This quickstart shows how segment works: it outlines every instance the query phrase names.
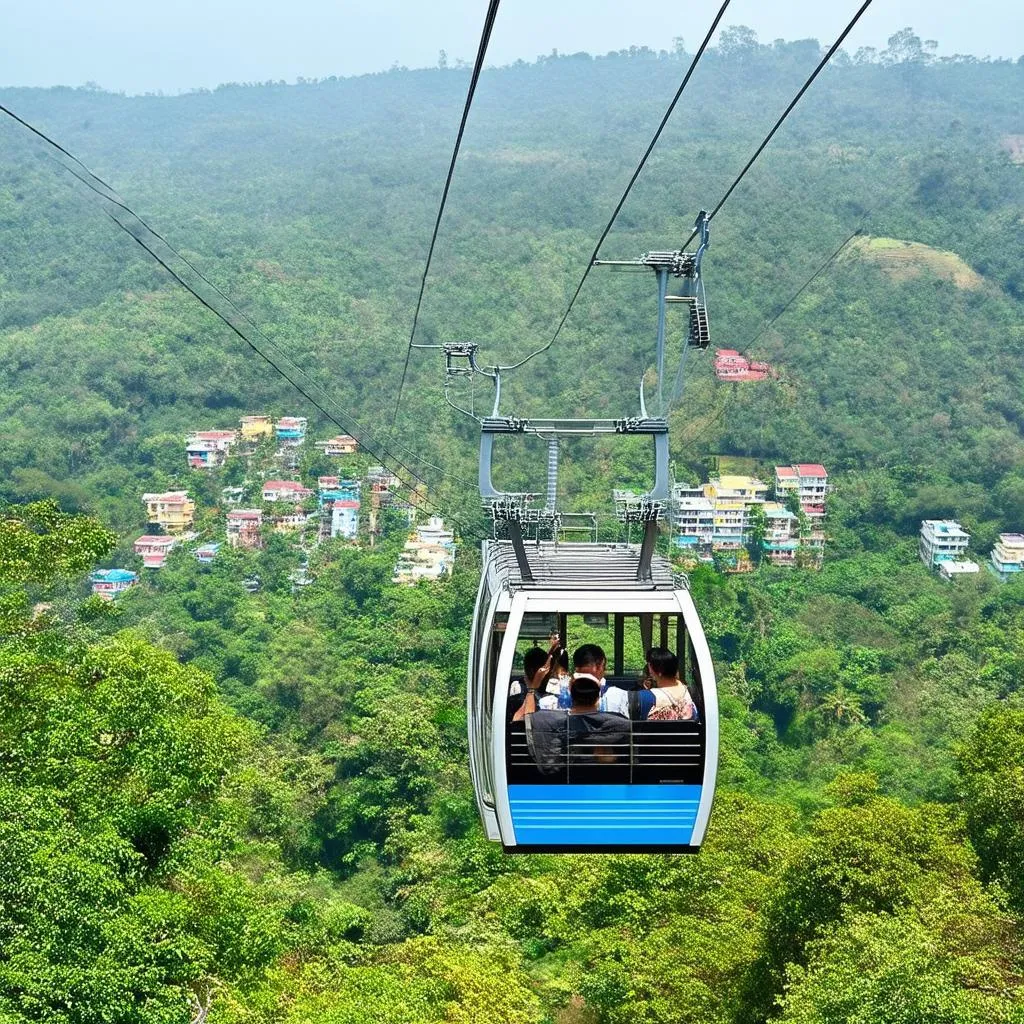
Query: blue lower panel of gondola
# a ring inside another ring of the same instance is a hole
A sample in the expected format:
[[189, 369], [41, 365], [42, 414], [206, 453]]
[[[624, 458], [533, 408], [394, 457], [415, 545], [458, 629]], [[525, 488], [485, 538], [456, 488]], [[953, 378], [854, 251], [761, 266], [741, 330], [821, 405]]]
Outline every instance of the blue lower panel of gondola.
[[570, 846], [690, 846], [702, 788], [698, 785], [514, 785], [508, 787], [511, 816], [517, 845]]

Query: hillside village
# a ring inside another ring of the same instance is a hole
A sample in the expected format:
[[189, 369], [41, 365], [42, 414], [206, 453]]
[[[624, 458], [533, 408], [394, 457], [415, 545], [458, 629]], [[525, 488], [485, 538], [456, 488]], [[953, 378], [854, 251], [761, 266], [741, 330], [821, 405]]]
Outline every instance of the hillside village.
[[745, 572], [755, 567], [749, 552], [774, 565], [820, 567], [824, 554], [825, 536], [823, 528], [828, 480], [826, 468], [818, 463], [774, 467], [773, 500], [768, 499], [769, 484], [753, 476], [738, 474], [721, 474], [700, 485], [678, 484], [674, 486], [671, 514], [673, 548], [689, 560], [716, 565], [724, 571]]
[[[314, 442], [321, 466], [330, 459], [336, 472], [309, 474], [307, 483], [300, 479], [300, 452], [307, 441], [308, 420], [304, 417], [242, 416], [238, 429], [197, 430], [183, 441], [187, 470], [206, 474], [224, 469], [233, 459], [245, 459], [245, 483], [222, 487], [215, 511], [220, 525], [214, 537], [210, 528], [197, 529], [198, 502], [188, 488], [141, 494], [147, 530], [131, 544], [143, 570], [161, 570], [174, 550], [187, 547], [200, 565], [212, 564], [224, 546], [258, 552], [271, 534], [288, 535], [303, 558], [291, 577], [294, 591], [314, 581], [308, 571], [309, 553], [329, 539], [373, 547], [380, 535], [380, 515], [386, 508], [404, 514], [411, 530], [394, 568], [393, 582], [407, 585], [451, 576], [455, 555], [455, 535], [438, 516], [417, 523], [423, 496], [420, 488], [409, 493], [398, 477], [381, 466], [363, 465], [357, 439], [343, 434]], [[725, 573], [746, 573], [763, 564], [809, 569], [820, 568], [825, 558], [827, 497], [831, 489], [827, 469], [817, 462], [774, 466], [770, 483], [750, 473], [718, 472], [703, 483], [675, 482], [668, 510], [672, 558], [683, 567], [705, 564]], [[924, 520], [919, 535], [920, 560], [947, 581], [980, 572], [980, 565], [967, 557], [971, 536], [954, 520]], [[1024, 534], [1004, 533], [991, 553], [986, 567], [1003, 583], [1024, 570]], [[94, 595], [111, 601], [140, 582], [139, 570], [117, 567], [97, 570], [90, 577]], [[640, 499], [635, 493], [617, 489], [613, 495], [620, 508]], [[250, 593], [260, 589], [256, 576], [244, 581]]]
[[[189, 488], [141, 494], [147, 530], [131, 544], [143, 570], [163, 569], [173, 551], [187, 547], [199, 564], [213, 563], [223, 547], [262, 551], [270, 534], [287, 534], [303, 559], [291, 577], [294, 590], [313, 582], [308, 573], [308, 554], [322, 542], [336, 539], [350, 544], [374, 546], [380, 535], [380, 517], [385, 508], [405, 515], [411, 531], [395, 567], [393, 582], [407, 584], [450, 576], [455, 558], [455, 536], [437, 516], [417, 525], [422, 495], [417, 489], [406, 495], [401, 479], [383, 467], [360, 464], [358, 440], [345, 434], [315, 442], [321, 459], [335, 461], [337, 473], [318, 474], [306, 484], [299, 477], [299, 453], [307, 438], [308, 420], [304, 417], [242, 416], [238, 429], [197, 430], [185, 438], [184, 455], [189, 471], [205, 473], [223, 470], [232, 459], [245, 459], [245, 483], [222, 487], [216, 512], [220, 525], [215, 538], [210, 528], [196, 528], [202, 510]], [[90, 578], [94, 595], [111, 601], [139, 582], [139, 572], [130, 568], [97, 569]], [[244, 581], [251, 593], [259, 589], [258, 576]]]

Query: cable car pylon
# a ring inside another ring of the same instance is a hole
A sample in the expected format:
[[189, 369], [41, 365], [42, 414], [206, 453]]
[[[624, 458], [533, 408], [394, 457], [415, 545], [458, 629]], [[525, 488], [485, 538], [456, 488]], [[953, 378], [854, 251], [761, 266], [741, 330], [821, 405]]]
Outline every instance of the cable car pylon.
[[[616, 270], [654, 270], [657, 281], [657, 319], [656, 352], [658, 399], [658, 409], [664, 413], [665, 407], [663, 384], [665, 360], [666, 326], [666, 311], [669, 304], [686, 304], [689, 308], [686, 345], [703, 350], [709, 346], [710, 338], [705, 291], [701, 270], [702, 261], [709, 244], [710, 224], [708, 211], [701, 210], [694, 224], [694, 237], [699, 239], [698, 249], [691, 253], [681, 249], [672, 251], [650, 251], [635, 259], [608, 260], [595, 258], [592, 266], [608, 266]], [[680, 285], [674, 292], [669, 291], [670, 278], [679, 279]]]

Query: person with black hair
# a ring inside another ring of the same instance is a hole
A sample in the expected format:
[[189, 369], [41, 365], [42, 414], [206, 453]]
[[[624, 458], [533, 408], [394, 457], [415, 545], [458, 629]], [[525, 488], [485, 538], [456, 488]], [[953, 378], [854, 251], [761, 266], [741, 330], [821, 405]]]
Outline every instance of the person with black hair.
[[618, 714], [629, 718], [629, 700], [628, 693], [619, 687], [609, 686], [605, 678], [607, 662], [604, 650], [598, 644], [584, 644], [575, 651], [573, 656], [574, 678], [591, 678], [599, 685], [599, 711]]
[[550, 710], [559, 706], [557, 681], [553, 686], [548, 682], [560, 663], [560, 655], [567, 660], [567, 654], [561, 646], [561, 639], [557, 633], [551, 636], [548, 652], [537, 646], [526, 651], [523, 658], [523, 681], [511, 683], [508, 704], [508, 712], [514, 722], [521, 720], [524, 714], [523, 709], [527, 696], [532, 694], [532, 698], [535, 708]]
[[679, 678], [679, 658], [667, 648], [655, 647], [647, 651], [647, 670], [643, 689], [635, 693], [631, 709], [634, 719], [650, 721], [699, 721], [699, 714], [688, 688]]

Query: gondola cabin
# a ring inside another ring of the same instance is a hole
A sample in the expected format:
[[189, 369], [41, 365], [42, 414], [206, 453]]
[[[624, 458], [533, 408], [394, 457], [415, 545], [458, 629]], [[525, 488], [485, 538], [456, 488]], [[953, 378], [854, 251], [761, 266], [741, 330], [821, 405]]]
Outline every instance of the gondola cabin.
[[[623, 544], [537, 542], [514, 546], [510, 541], [492, 540], [483, 543], [483, 569], [473, 624], [468, 669], [468, 710], [471, 768], [478, 807], [489, 838], [501, 842], [507, 852], [697, 852], [704, 837], [712, 806], [718, 758], [718, 712], [714, 670], [700, 620], [685, 581], [674, 576], [667, 561], [654, 556], [645, 579], [637, 579], [641, 547]], [[557, 630], [570, 653], [583, 643], [597, 643], [607, 652], [607, 683], [619, 690], [638, 691], [647, 649], [658, 645], [675, 651], [699, 717], [689, 721], [644, 721], [634, 714], [622, 719], [615, 740], [596, 756], [574, 757], [571, 729], [559, 756], [540, 760], [528, 718], [514, 722], [512, 711], [523, 683], [523, 654]]]

